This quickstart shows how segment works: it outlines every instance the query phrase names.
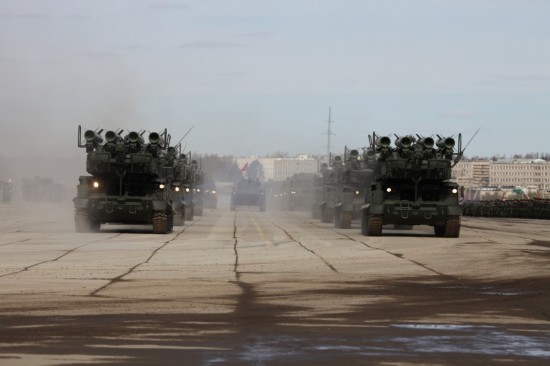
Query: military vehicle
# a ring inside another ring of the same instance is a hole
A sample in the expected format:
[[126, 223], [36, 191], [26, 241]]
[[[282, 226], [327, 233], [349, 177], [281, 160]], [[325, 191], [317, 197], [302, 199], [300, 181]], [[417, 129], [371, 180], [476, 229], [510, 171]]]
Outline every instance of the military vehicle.
[[22, 183], [22, 196], [25, 202], [61, 202], [65, 199], [66, 193], [65, 187], [61, 184], [56, 182], [51, 178], [47, 177], [41, 177], [37, 176], [33, 178], [23, 178]]
[[193, 193], [192, 197], [193, 197], [192, 203], [193, 207], [193, 214], [199, 216], [203, 216], [204, 206], [204, 191], [203, 187], [204, 179], [204, 175], [199, 164], [196, 160], [193, 160], [192, 163], [194, 175], [193, 185]]
[[325, 200], [324, 195], [324, 188], [323, 184], [325, 177], [328, 173], [328, 164], [324, 162], [321, 166], [320, 171], [317, 173], [313, 183], [313, 201], [311, 211], [312, 209], [312, 215], [311, 215], [313, 219], [321, 219], [323, 209]]
[[10, 202], [12, 198], [13, 194], [13, 184], [11, 180], [7, 180], [9, 181], [0, 181], [0, 197], [2, 202]]
[[322, 184], [320, 196], [321, 196], [320, 201], [316, 201], [318, 206], [319, 214], [320, 218], [323, 223], [331, 223], [334, 219], [336, 190], [342, 175], [343, 169], [343, 164], [340, 156], [335, 156], [332, 160], [331, 166], [322, 172]]
[[182, 189], [184, 196], [182, 203], [181, 210], [184, 214], [184, 220], [193, 221], [195, 215], [202, 216], [202, 202], [200, 188], [197, 188], [197, 184], [200, 184], [202, 173], [196, 160], [191, 160], [189, 163], [188, 157], [192, 155], [189, 153], [188, 155], [184, 155], [184, 174], [180, 177], [178, 181]]
[[261, 185], [260, 181], [247, 178], [242, 178], [235, 186], [232, 191], [231, 198], [230, 208], [233, 212], [238, 206], [258, 206], [260, 211], [265, 211], [266, 205], [265, 192]]
[[352, 220], [359, 217], [364, 200], [366, 185], [372, 175], [372, 170], [365, 166], [365, 160], [359, 155], [359, 151], [354, 149], [350, 150], [346, 146], [344, 154], [344, 164], [343, 171], [339, 178], [338, 184], [335, 186], [334, 195], [334, 223], [336, 228], [350, 228]]
[[365, 161], [360, 155], [358, 150], [352, 149], [351, 150], [346, 147], [344, 153], [344, 160], [339, 156], [334, 157], [331, 169], [322, 171], [323, 177], [322, 194], [323, 198], [320, 216], [322, 222], [327, 223], [333, 222], [336, 228], [350, 228], [352, 220], [359, 217], [361, 209], [364, 203], [365, 186], [368, 179], [372, 174], [372, 171], [365, 166]]
[[170, 183], [169, 197], [172, 201], [173, 219], [173, 224], [176, 226], [183, 226], [185, 222], [185, 218], [186, 208], [185, 201], [187, 194], [185, 191], [185, 182], [187, 174], [189, 174], [189, 168], [187, 162], [187, 156], [180, 151], [181, 145], [179, 144], [174, 147], [167, 147], [164, 162], [164, 169], [165, 177]]
[[314, 173], [297, 173], [292, 176], [288, 177], [284, 183], [283, 194], [281, 204], [281, 209], [290, 211], [301, 210], [309, 211], [311, 208], [314, 201], [314, 188], [315, 180], [318, 174]]
[[365, 204], [362, 209], [362, 218], [361, 231], [363, 235], [378, 236], [382, 234], [382, 229], [384, 224], [405, 225], [432, 225], [436, 236], [458, 237], [460, 232], [461, 218], [461, 208], [459, 204], [459, 186], [450, 180], [452, 167], [460, 160], [463, 154], [460, 134], [458, 140], [458, 149], [455, 151], [455, 138], [438, 136], [437, 142], [431, 137], [414, 136], [410, 135], [400, 137], [396, 135], [395, 146], [391, 147], [391, 139], [387, 136], [380, 136], [374, 133], [369, 138], [370, 146], [367, 150], [373, 166], [373, 176], [367, 190]]
[[212, 209], [216, 209], [218, 202], [217, 195], [216, 184], [213, 179], [209, 177], [205, 177], [201, 188], [203, 192], [203, 202], [204, 208]]
[[[86, 169], [90, 176], [81, 176], [77, 188], [77, 195], [74, 199], [76, 232], [92, 232], [100, 230], [100, 225], [105, 223], [126, 224], [152, 224], [154, 233], [170, 233], [173, 227], [173, 213], [170, 186], [175, 174], [174, 169], [178, 164], [168, 163], [167, 151], [170, 143], [170, 136], [165, 129], [162, 133], [153, 132], [148, 135], [148, 144], [144, 140], [143, 135], [146, 131], [132, 131], [123, 136], [123, 130], [105, 132], [105, 143], [102, 134], [103, 130], [88, 130], [84, 132], [84, 140], [82, 140], [81, 127], [78, 127], [78, 147], [85, 148], [87, 153]], [[173, 152], [174, 159], [178, 155]]]

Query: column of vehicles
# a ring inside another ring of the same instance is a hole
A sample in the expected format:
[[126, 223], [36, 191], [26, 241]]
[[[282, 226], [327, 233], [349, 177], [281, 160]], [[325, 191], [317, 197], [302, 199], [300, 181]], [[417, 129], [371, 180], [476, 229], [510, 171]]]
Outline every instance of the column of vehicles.
[[115, 224], [152, 225], [154, 233], [170, 233], [174, 226], [183, 225], [186, 220], [193, 220], [194, 215], [202, 215], [204, 198], [202, 187], [204, 176], [197, 161], [190, 159], [190, 153], [184, 154], [181, 150], [181, 141], [172, 146], [171, 137], [166, 130], [159, 132], [149, 132], [146, 142], [144, 138], [145, 130], [126, 132], [122, 129], [106, 131], [103, 136], [103, 129], [85, 131], [82, 139], [82, 128], [78, 126], [78, 147], [85, 148], [87, 153], [86, 168], [89, 176], [80, 176], [77, 188], [77, 195], [74, 199], [76, 232], [94, 232], [99, 230], [101, 224]]
[[337, 156], [331, 159], [330, 166], [324, 163], [319, 173], [311, 177], [308, 196], [313, 196], [311, 205], [312, 217], [326, 223], [333, 223], [338, 228], [350, 228], [353, 219], [361, 219], [361, 234], [371, 236], [381, 236], [384, 228], [390, 227], [396, 229], [411, 228], [416, 225], [428, 225], [433, 227], [436, 236], [449, 237], [459, 237], [462, 211], [459, 202], [461, 189], [451, 178], [451, 169], [464, 156], [460, 134], [457, 141], [452, 137], [444, 137], [437, 134], [437, 139], [415, 135], [395, 136], [394, 145], [389, 136], [381, 136], [374, 133], [369, 136], [369, 144], [360, 154], [359, 149], [345, 149], [343, 157]]
[[5, 203], [10, 202], [13, 196], [13, 185], [12, 181], [8, 179], [8, 180], [4, 181], [0, 180], [0, 201]]

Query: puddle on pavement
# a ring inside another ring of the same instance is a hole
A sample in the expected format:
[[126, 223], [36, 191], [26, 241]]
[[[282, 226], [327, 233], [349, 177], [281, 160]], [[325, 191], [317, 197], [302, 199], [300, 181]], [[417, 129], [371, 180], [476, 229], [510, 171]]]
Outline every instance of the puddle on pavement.
[[534, 359], [550, 359], [550, 328], [544, 327], [535, 334], [514, 330], [508, 330], [494, 325], [477, 325], [422, 323], [397, 323], [386, 326], [381, 336], [348, 338], [336, 337], [326, 337], [313, 340], [304, 338], [284, 337], [265, 338], [259, 339], [243, 348], [237, 358], [244, 361], [262, 362], [289, 359], [309, 359], [337, 353], [343, 355], [390, 356], [407, 357], [412, 355], [445, 354], [461, 354], [473, 356], [533, 358]]

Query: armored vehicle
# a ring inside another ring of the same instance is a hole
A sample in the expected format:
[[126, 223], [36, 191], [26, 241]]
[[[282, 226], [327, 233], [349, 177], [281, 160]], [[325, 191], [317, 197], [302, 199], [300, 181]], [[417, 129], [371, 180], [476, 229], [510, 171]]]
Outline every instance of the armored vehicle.
[[313, 190], [312, 217], [314, 219], [321, 219], [323, 209], [325, 200], [324, 195], [323, 183], [328, 170], [328, 164], [324, 162], [321, 166], [319, 173], [317, 173], [313, 183]]
[[212, 209], [216, 209], [218, 202], [217, 195], [216, 184], [212, 178], [208, 177], [205, 178], [201, 188], [203, 192], [203, 202], [204, 208]]
[[364, 202], [365, 187], [369, 178], [372, 174], [372, 170], [365, 167], [365, 161], [360, 155], [358, 150], [352, 149], [351, 150], [346, 147], [344, 153], [343, 161], [339, 155], [335, 157], [332, 165], [332, 169], [323, 171], [323, 184], [322, 188], [324, 200], [320, 215], [322, 222], [328, 223], [333, 222], [336, 228], [350, 228], [352, 220], [358, 217]]
[[458, 237], [460, 232], [461, 218], [461, 208], [459, 204], [459, 186], [450, 180], [452, 167], [461, 159], [463, 152], [461, 148], [461, 134], [458, 140], [458, 150], [455, 152], [455, 139], [451, 137], [442, 137], [438, 135], [438, 142], [434, 138], [408, 135], [400, 137], [396, 135], [395, 146], [391, 147], [391, 139], [387, 136], [379, 136], [374, 133], [369, 138], [370, 145], [369, 150], [373, 166], [373, 176], [367, 191], [365, 202], [362, 211], [362, 219], [361, 230], [363, 235], [380, 236], [384, 224], [405, 225], [432, 225], [436, 236]]
[[343, 171], [335, 188], [334, 193], [334, 223], [336, 228], [350, 228], [352, 219], [358, 218], [364, 202], [365, 191], [367, 182], [369, 182], [372, 175], [372, 170], [365, 166], [366, 161], [360, 157], [358, 150], [353, 149], [349, 150], [346, 146], [344, 154], [344, 162]]
[[316, 203], [318, 208], [318, 215], [323, 223], [328, 223], [333, 222], [334, 218], [336, 190], [343, 173], [343, 164], [340, 156], [335, 156], [332, 160], [330, 168], [322, 170], [322, 185], [317, 195]]
[[318, 174], [314, 173], [297, 173], [290, 177], [285, 182], [281, 205], [282, 209], [291, 211], [300, 210], [309, 211], [314, 201], [314, 190], [315, 180]]
[[235, 186], [232, 192], [231, 196], [231, 200], [230, 207], [233, 212], [237, 206], [258, 206], [261, 212], [265, 211], [266, 206], [265, 193], [263, 189], [259, 180], [254, 180], [247, 178], [242, 178]]
[[185, 191], [185, 181], [190, 169], [187, 160], [187, 156], [180, 151], [181, 145], [179, 144], [174, 147], [169, 147], [166, 149], [166, 153], [164, 161], [164, 169], [165, 177], [170, 183], [169, 197], [171, 201], [174, 219], [172, 223], [176, 226], [181, 226], [185, 224], [186, 208], [185, 200], [188, 194]]
[[0, 197], [2, 202], [10, 202], [12, 198], [13, 192], [13, 184], [10, 179], [7, 181], [0, 181]]
[[102, 134], [103, 130], [86, 130], [82, 141], [81, 126], [78, 130], [78, 146], [86, 149], [87, 155], [86, 169], [90, 176], [81, 176], [77, 188], [77, 195], [74, 199], [75, 211], [75, 224], [77, 232], [89, 232], [98, 231], [102, 223], [130, 224], [152, 224], [154, 233], [167, 233], [173, 230], [173, 213], [170, 189], [176, 164], [167, 163], [167, 152], [171, 138], [165, 129], [163, 133], [152, 132], [148, 136], [148, 143], [142, 137], [145, 131], [132, 131], [123, 136], [123, 130], [105, 132], [105, 143]]

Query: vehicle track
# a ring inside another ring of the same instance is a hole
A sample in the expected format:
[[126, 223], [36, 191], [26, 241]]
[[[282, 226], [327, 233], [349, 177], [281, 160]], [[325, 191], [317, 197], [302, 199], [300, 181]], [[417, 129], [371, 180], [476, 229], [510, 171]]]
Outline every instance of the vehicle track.
[[[121, 235], [120, 233], [106, 238], [97, 239], [81, 245], [66, 251], [61, 255], [53, 259], [43, 261], [24, 267], [23, 269], [8, 273], [0, 276], [0, 278], [4, 278], [10, 276], [27, 271], [30, 269], [41, 265], [47, 263], [55, 262], [64, 257], [78, 250], [79, 249], [91, 244], [101, 241], [111, 239]], [[32, 239], [28, 239], [15, 243], [25, 242]], [[6, 245], [8, 244], [3, 244]]]

